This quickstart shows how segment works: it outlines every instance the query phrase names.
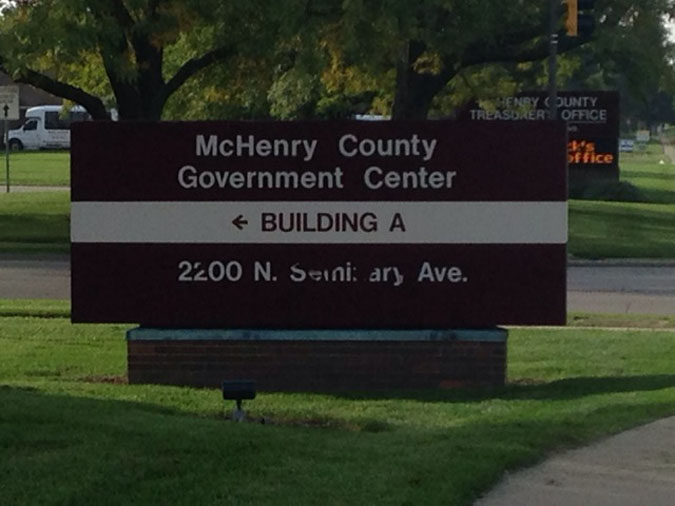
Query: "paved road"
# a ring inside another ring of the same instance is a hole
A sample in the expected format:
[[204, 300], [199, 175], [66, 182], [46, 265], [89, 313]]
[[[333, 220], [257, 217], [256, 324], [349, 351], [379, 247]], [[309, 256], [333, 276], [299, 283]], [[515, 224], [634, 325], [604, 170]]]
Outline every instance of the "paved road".
[[675, 314], [675, 262], [585, 262], [571, 265], [568, 270], [568, 311], [611, 313], [656, 314]]
[[572, 265], [568, 271], [568, 284], [571, 289], [577, 291], [602, 291], [620, 293], [636, 293], [648, 295], [675, 295], [675, 262], [668, 262], [648, 264], [640, 263], [618, 265], [606, 262], [588, 262], [581, 265]]
[[[569, 311], [646, 314], [675, 314], [675, 262], [646, 265], [631, 263], [616, 264], [604, 262], [571, 265], [568, 271], [568, 307]], [[46, 255], [29, 260], [22, 256], [0, 255], [0, 298], [39, 298], [68, 299], [70, 295], [70, 273], [68, 257], [63, 255]]]
[[42, 255], [37, 259], [29, 259], [25, 256], [11, 255], [0, 255], [0, 298], [35, 299], [70, 299], [70, 265], [68, 257], [63, 255]]

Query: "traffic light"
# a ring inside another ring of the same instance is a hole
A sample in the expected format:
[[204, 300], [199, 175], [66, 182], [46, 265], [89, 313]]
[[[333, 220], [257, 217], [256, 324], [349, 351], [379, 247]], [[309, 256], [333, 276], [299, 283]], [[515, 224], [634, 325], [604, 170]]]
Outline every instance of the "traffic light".
[[565, 0], [567, 12], [565, 22], [566, 32], [568, 36], [589, 36], [592, 32], [595, 26], [594, 17], [591, 11], [594, 6], [595, 0]]

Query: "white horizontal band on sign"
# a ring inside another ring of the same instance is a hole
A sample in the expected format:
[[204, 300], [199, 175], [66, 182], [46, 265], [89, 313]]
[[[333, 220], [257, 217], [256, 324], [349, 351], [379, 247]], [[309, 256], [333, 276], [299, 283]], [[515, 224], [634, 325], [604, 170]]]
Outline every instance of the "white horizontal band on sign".
[[567, 202], [268, 202], [247, 202], [73, 202], [71, 212], [71, 238], [73, 243], [163, 243], [296, 244], [301, 243], [446, 244], [564, 244], [567, 240]]

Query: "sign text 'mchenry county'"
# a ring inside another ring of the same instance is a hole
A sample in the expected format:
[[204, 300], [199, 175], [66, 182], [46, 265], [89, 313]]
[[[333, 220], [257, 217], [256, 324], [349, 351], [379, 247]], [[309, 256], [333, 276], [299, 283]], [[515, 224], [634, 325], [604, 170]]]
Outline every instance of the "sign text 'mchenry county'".
[[[208, 135], [198, 134], [195, 138], [195, 144], [196, 156], [251, 157], [287, 157], [296, 158], [300, 157], [307, 162], [313, 160], [319, 141], [318, 139], [259, 139], [252, 135], [237, 135], [232, 138], [221, 139], [215, 134]], [[348, 133], [339, 138], [337, 147], [340, 155], [349, 158], [358, 156], [367, 157], [421, 157], [424, 162], [432, 159], [437, 143], [437, 139], [424, 139], [413, 133], [410, 138], [362, 139], [355, 135]]]

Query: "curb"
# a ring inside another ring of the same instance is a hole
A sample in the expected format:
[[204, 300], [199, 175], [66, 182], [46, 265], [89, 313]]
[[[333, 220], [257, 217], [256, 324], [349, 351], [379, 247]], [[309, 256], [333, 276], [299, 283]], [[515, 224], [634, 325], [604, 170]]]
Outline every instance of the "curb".
[[17, 261], [26, 262], [35, 261], [37, 262], [54, 261], [70, 262], [70, 255], [67, 253], [35, 252], [18, 253], [4, 252], [0, 252], [0, 262], [5, 261]]
[[658, 268], [662, 267], [671, 268], [675, 268], [675, 259], [590, 259], [568, 258], [567, 267], [633, 267]]

